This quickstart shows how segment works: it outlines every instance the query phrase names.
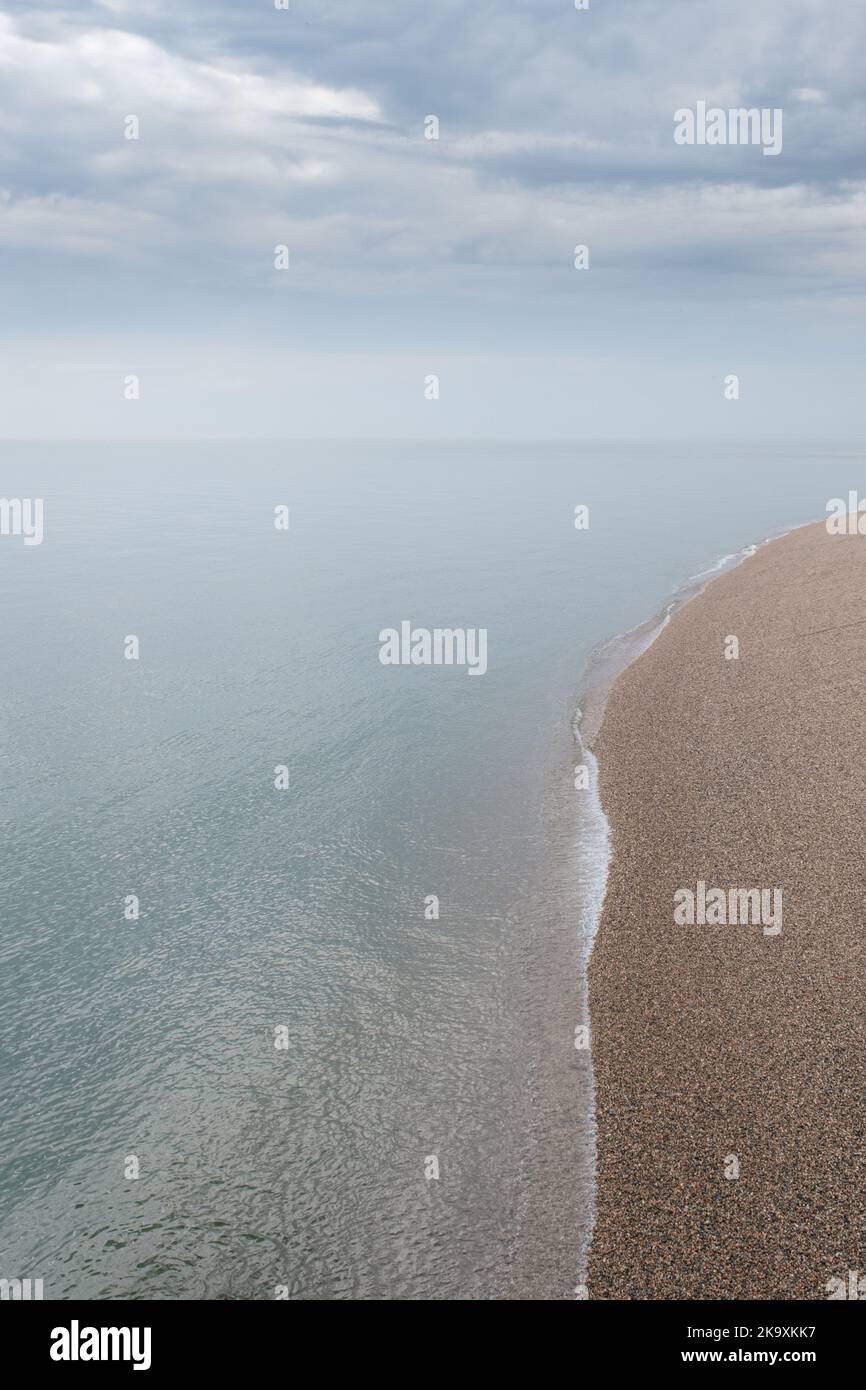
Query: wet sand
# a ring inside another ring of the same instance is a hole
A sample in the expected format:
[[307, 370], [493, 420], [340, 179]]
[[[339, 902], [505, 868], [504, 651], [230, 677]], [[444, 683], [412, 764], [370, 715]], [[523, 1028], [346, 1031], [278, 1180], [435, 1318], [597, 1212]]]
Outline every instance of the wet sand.
[[[615, 682], [595, 746], [614, 849], [607, 894], [588, 972], [598, 1133], [597, 1217], [588, 1270], [589, 1298], [826, 1299], [828, 1281], [866, 1270], [866, 618], [866, 536], [829, 536], [822, 521], [768, 544], [679, 610], [652, 646]], [[708, 886], [783, 889], [783, 930], [766, 936], [761, 925], [674, 925], [674, 893], [701, 881]], [[726, 637], [739, 639], [739, 659], [724, 659]]]

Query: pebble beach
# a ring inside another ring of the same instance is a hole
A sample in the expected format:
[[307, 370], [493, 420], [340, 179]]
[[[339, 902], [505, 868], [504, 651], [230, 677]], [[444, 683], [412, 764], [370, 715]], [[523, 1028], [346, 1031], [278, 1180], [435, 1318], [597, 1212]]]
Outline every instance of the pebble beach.
[[[596, 1210], [587, 1281], [590, 1299], [827, 1299], [852, 1270], [866, 1270], [866, 1232], [862, 1196], [866, 1180], [866, 719], [866, 535], [830, 535], [821, 521], [765, 545], [678, 610], [653, 644], [615, 681], [594, 746], [613, 849], [606, 896], [590, 962], [589, 988], [598, 1144]], [[731, 890], [781, 890], [784, 926], [776, 933], [753, 921], [677, 923], [674, 895], [700, 884]]]

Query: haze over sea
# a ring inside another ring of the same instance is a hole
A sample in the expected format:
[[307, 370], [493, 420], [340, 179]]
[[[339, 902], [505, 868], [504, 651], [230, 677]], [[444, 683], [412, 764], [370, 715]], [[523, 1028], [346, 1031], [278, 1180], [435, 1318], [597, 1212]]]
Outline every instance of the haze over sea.
[[[862, 480], [862, 451], [853, 446], [261, 443], [4, 444], [2, 495], [44, 498], [44, 543], [0, 536], [2, 831], [0, 1025], [0, 1276], [44, 1278], [46, 1298], [270, 1298], [284, 1284], [292, 1298], [573, 1297], [592, 1214], [591, 1076], [573, 1030], [586, 1020], [581, 973], [603, 873], [604, 837], [592, 791], [575, 790], [573, 716], [597, 647], [656, 615], [691, 576], [777, 529], [816, 518]], [[464, 668], [382, 666], [378, 633], [407, 619], [416, 627], [486, 627], [488, 671], [470, 680]], [[278, 504], [291, 507], [289, 532], [273, 527]], [[139, 636], [140, 660], [123, 659], [127, 635]], [[589, 505], [589, 530], [574, 529], [574, 508]], [[440, 897], [439, 921], [424, 920], [428, 894]], [[289, 790], [274, 790], [275, 767], [289, 767]], [[123, 918], [130, 894], [140, 899], [139, 921]], [[424, 1178], [429, 1155], [440, 1163], [439, 1181]], [[134, 1154], [141, 1176], [124, 1176]]]

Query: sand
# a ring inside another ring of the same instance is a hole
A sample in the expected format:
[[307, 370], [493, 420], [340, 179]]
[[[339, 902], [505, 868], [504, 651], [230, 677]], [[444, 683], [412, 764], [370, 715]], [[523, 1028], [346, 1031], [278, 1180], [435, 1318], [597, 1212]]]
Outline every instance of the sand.
[[[679, 610], [655, 642], [614, 684], [595, 746], [614, 849], [607, 895], [590, 963], [589, 983], [598, 1131], [597, 1215], [588, 1271], [589, 1298], [685, 1299], [827, 1299], [829, 1280], [866, 1272], [866, 615], [866, 536], [829, 536], [822, 522], [770, 543]], [[760, 925], [674, 925], [674, 893], [703, 880], [708, 886], [783, 889], [783, 930], [767, 936]], [[739, 638], [739, 659], [724, 660], [725, 639]]]

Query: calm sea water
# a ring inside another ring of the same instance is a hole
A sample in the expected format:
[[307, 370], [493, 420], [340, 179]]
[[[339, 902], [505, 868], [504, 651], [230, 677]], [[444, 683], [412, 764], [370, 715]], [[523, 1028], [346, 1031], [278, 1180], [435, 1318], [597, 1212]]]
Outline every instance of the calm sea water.
[[[43, 1278], [48, 1298], [273, 1298], [279, 1285], [293, 1298], [569, 1297], [580, 1276], [592, 1199], [591, 1076], [572, 1035], [586, 1015], [581, 974], [603, 867], [604, 837], [590, 794], [573, 789], [575, 704], [598, 644], [650, 618], [692, 574], [776, 528], [822, 516], [828, 496], [844, 496], [863, 474], [857, 449], [468, 445], [237, 444], [2, 445], [2, 495], [45, 498], [43, 545], [0, 536], [2, 867], [0, 874], [0, 1276]], [[489, 671], [380, 665], [378, 632], [407, 618], [418, 627], [486, 627]], [[290, 532], [274, 530], [274, 506], [290, 505]], [[589, 504], [590, 530], [574, 530], [574, 507]], [[140, 660], [124, 660], [126, 635], [139, 636]], [[276, 765], [289, 766], [290, 790], [274, 790]], [[440, 897], [439, 921], [424, 919], [428, 894]], [[124, 920], [129, 894], [140, 898], [140, 920]], [[441, 1177], [424, 1177], [435, 1154]]]

